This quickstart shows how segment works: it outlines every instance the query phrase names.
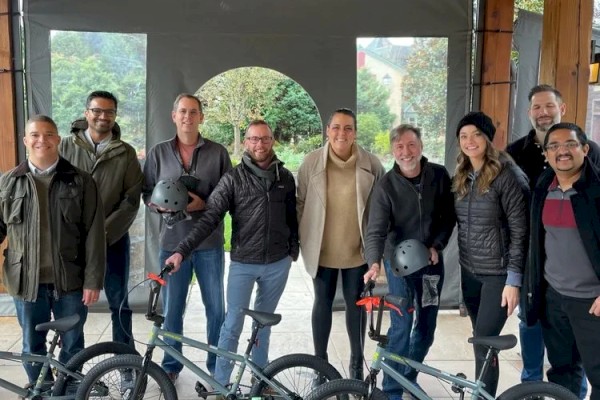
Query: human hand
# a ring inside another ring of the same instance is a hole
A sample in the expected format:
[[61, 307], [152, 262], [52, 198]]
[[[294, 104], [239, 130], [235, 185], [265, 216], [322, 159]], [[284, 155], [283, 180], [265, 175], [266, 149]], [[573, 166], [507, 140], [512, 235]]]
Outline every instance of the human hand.
[[83, 293], [82, 302], [87, 306], [91, 305], [97, 302], [99, 298], [99, 296], [100, 290], [90, 289], [83, 289]]
[[519, 298], [520, 288], [515, 286], [505, 285], [502, 294], [502, 298], [501, 307], [507, 307], [507, 316], [510, 316], [519, 303]]
[[183, 260], [183, 256], [179, 253], [175, 253], [165, 260], [165, 265], [173, 264], [173, 268], [169, 273], [169, 275], [176, 273], [179, 269]]
[[600, 296], [598, 296], [595, 300], [591, 307], [589, 311], [589, 313], [595, 316], [600, 317]]
[[186, 206], [186, 211], [191, 212], [204, 210], [206, 205], [205, 201], [197, 195], [192, 192], [188, 191], [188, 195], [192, 198], [192, 201], [188, 203], [187, 208]]
[[437, 251], [434, 247], [430, 247], [429, 249], [430, 253], [430, 264], [433, 265], [437, 265], [439, 261], [439, 256]]
[[379, 263], [373, 263], [367, 272], [363, 275], [363, 279], [365, 284], [370, 280], [376, 281], [376, 280], [379, 275], [380, 271], [380, 267]]

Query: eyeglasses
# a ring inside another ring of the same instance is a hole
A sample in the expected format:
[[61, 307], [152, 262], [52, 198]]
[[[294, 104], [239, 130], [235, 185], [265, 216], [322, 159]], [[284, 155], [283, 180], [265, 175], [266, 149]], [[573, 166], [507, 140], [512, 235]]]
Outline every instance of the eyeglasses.
[[99, 117], [103, 114], [108, 117], [112, 118], [116, 116], [117, 110], [113, 109], [90, 108], [89, 108], [88, 109], [95, 117]]
[[559, 150], [559, 148], [563, 147], [567, 149], [568, 150], [572, 150], [579, 147], [581, 145], [579, 142], [573, 141], [567, 141], [569, 142], [561, 143], [551, 143], [545, 146], [545, 149], [548, 151], [554, 152]]
[[273, 141], [273, 137], [269, 136], [261, 136], [263, 137], [255, 136], [249, 136], [251, 137], [246, 137], [245, 140], [247, 140], [251, 143], [253, 144], [257, 144], [259, 141], [265, 144], [271, 143]]

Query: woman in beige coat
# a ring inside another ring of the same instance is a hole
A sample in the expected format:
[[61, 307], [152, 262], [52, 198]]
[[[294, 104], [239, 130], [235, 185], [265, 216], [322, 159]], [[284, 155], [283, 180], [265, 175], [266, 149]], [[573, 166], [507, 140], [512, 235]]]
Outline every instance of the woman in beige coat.
[[346, 109], [338, 109], [332, 114], [327, 125], [327, 143], [323, 147], [308, 154], [299, 170], [298, 177], [297, 203], [299, 223], [301, 252], [306, 270], [313, 278], [315, 297], [312, 313], [312, 326], [315, 355], [327, 359], [327, 349], [332, 323], [332, 307], [338, 276], [341, 269], [346, 314], [346, 325], [351, 347], [350, 372], [351, 378], [363, 379], [363, 349], [366, 318], [362, 309], [355, 304], [364, 288], [363, 277], [368, 268], [363, 256], [363, 240], [366, 233], [369, 197], [374, 184], [385, 172], [379, 160], [356, 144], [356, 117], [353, 111]]

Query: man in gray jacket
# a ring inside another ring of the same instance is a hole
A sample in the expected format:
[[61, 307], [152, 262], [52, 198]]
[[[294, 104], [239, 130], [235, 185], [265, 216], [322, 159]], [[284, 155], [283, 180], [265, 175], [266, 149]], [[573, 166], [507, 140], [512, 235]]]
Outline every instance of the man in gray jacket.
[[94, 91], [87, 98], [84, 119], [78, 119], [72, 123], [71, 136], [61, 141], [60, 150], [61, 155], [75, 166], [91, 174], [95, 181], [102, 198], [105, 214], [105, 226], [107, 250], [106, 262], [105, 292], [111, 313], [113, 341], [121, 342], [134, 347], [132, 331], [132, 313], [127, 300], [130, 263], [130, 240], [128, 232], [136, 217], [139, 208], [143, 179], [143, 175], [134, 148], [122, 140], [119, 126], [115, 121], [118, 103], [117, 98], [108, 91]]
[[[191, 200], [186, 209], [189, 218], [173, 224], [162, 222], [159, 240], [159, 258], [162, 266], [167, 258], [172, 255], [180, 241], [184, 239], [197, 221], [204, 213], [206, 200], [214, 189], [221, 178], [232, 166], [227, 150], [221, 145], [199, 135], [198, 129], [204, 118], [200, 100], [192, 94], [182, 93], [175, 99], [171, 117], [178, 130], [173, 138], [155, 145], [148, 153], [144, 168], [145, 182], [143, 192], [144, 201], [152, 211], [161, 212], [150, 201], [154, 187], [159, 181], [169, 179], [178, 179], [184, 183], [188, 190], [188, 194]], [[220, 329], [225, 317], [224, 290], [224, 231], [221, 222], [212, 233], [193, 249], [188, 259], [183, 262], [179, 272], [168, 277], [168, 283], [164, 291], [165, 329], [178, 333], [183, 333], [183, 318], [189, 286], [194, 272], [199, 284], [206, 314], [208, 343], [214, 345], [218, 343]], [[165, 355], [162, 366], [174, 382], [183, 368], [182, 364], [169, 355]], [[208, 370], [213, 374], [215, 367], [216, 355], [209, 355], [207, 359]], [[171, 341], [165, 340], [181, 352], [182, 346], [180, 342]]]
[[[36, 325], [49, 321], [52, 313], [56, 319], [77, 314], [81, 317], [79, 323], [61, 337], [62, 347], [58, 360], [65, 363], [76, 353], [84, 348], [83, 326], [87, 316], [87, 306], [96, 302], [104, 282], [105, 255], [104, 215], [101, 200], [92, 177], [59, 157], [58, 148], [60, 138], [56, 125], [48, 116], [39, 115], [30, 118], [26, 124], [24, 142], [30, 158], [0, 177], [0, 244], [7, 238], [9, 243], [4, 253], [3, 280], [10, 295], [14, 298], [18, 320], [23, 332], [23, 353], [46, 355], [46, 331], [35, 331]], [[30, 383], [37, 381], [42, 365], [26, 364], [25, 368]]]

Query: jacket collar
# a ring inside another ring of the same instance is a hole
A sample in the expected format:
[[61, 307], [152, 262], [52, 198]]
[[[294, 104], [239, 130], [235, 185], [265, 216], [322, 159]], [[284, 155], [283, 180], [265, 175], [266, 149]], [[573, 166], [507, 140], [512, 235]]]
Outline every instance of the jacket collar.
[[[72, 135], [77, 136], [80, 132], [88, 129], [88, 123], [85, 118], [81, 118], [74, 121], [71, 125], [71, 131], [70, 131]], [[119, 140], [121, 136], [121, 132], [120, 127], [116, 121], [112, 129], [112, 140]]]
[[[57, 175], [66, 174], [72, 174], [76, 172], [75, 168], [68, 161], [61, 157], [59, 157], [59, 160], [55, 170]], [[23, 176], [30, 172], [31, 172], [27, 159], [18, 165], [15, 169], [14, 177], [18, 177]]]
[[[357, 157], [356, 164], [357, 169], [364, 170], [373, 173], [372, 169], [372, 165], [369, 159], [367, 152], [359, 145], [355, 142], [356, 149], [356, 153]], [[326, 167], [330, 146], [329, 142], [327, 141], [324, 147], [321, 156], [322, 167], [323, 171]]]

